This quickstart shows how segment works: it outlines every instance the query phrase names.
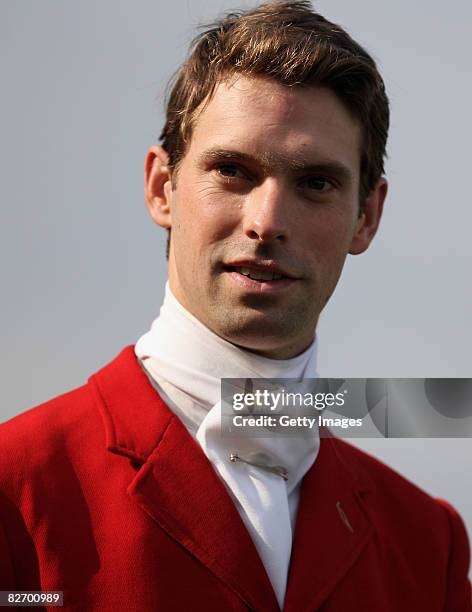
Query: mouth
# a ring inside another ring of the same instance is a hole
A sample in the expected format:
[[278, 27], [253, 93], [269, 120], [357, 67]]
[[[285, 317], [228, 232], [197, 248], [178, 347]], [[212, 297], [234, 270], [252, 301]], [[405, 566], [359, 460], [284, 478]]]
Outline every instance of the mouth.
[[236, 272], [249, 278], [261, 282], [265, 282], [269, 281], [280, 280], [287, 277], [281, 274], [267, 270], [263, 270], [250, 268], [242, 266], [226, 266], [227, 270]]
[[297, 278], [274, 262], [237, 262], [229, 264], [225, 264], [223, 270], [229, 274], [231, 278], [247, 291], [255, 291], [260, 293], [264, 293], [276, 291], [284, 289], [296, 282]]

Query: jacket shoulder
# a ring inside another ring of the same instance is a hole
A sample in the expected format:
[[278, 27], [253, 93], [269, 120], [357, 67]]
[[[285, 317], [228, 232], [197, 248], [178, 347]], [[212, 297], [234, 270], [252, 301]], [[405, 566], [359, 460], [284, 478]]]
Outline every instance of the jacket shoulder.
[[370, 503], [366, 505], [371, 520], [388, 545], [388, 550], [397, 550], [398, 558], [417, 558], [427, 563], [440, 562], [446, 569], [445, 610], [471, 610], [471, 587], [468, 577], [470, 562], [470, 546], [467, 531], [460, 515], [451, 504], [442, 499], [435, 498], [382, 462], [358, 448], [340, 439], [336, 439], [336, 449], [341, 459], [355, 471], [361, 470], [371, 483], [373, 493], [370, 497]]
[[104, 438], [102, 421], [89, 384], [87, 383], [28, 410], [0, 424], [0, 446], [2, 450], [0, 458], [0, 483], [14, 475], [16, 480], [32, 478], [37, 472], [49, 467], [53, 468], [56, 461], [63, 462], [64, 457], [74, 455], [80, 447], [82, 442], [91, 436], [96, 439], [97, 435]]
[[427, 538], [432, 544], [444, 549], [444, 544], [459, 539], [464, 547], [464, 553], [468, 558], [468, 540], [466, 530], [461, 517], [451, 504], [444, 500], [434, 497], [381, 461], [364, 451], [343, 440], [336, 439], [336, 448], [341, 459], [355, 473], [360, 470], [372, 487], [370, 509], [373, 522], [401, 541], [402, 533], [408, 533], [412, 544], [417, 539]]
[[94, 399], [89, 387], [89, 382], [81, 386], [53, 398], [29, 409], [0, 424], [0, 435], [3, 443], [8, 444], [9, 439], [14, 443], [18, 443], [31, 436], [39, 438], [48, 437], [58, 429], [66, 429], [72, 427], [78, 418], [84, 417], [86, 413], [93, 409]]
[[420, 536], [423, 532], [433, 533], [432, 538], [440, 540], [448, 539], [451, 534], [451, 520], [454, 532], [466, 533], [461, 517], [449, 503], [433, 496], [375, 457], [343, 440], [335, 438], [335, 447], [340, 459], [354, 476], [360, 473], [371, 486], [372, 495], [369, 496], [373, 522], [379, 522], [394, 533], [412, 532]]
[[375, 457], [355, 446], [343, 440], [335, 438], [335, 446], [339, 456], [349, 469], [354, 471], [359, 470], [367, 476], [377, 494], [389, 498], [390, 502], [395, 499], [399, 502], [425, 504], [429, 507], [432, 503], [434, 508], [437, 504], [437, 500], [407, 478], [392, 468]]

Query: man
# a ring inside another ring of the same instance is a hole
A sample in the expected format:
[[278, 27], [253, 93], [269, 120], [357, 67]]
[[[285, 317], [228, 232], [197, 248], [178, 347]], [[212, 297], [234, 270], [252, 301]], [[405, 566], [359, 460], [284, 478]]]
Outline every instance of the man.
[[339, 440], [314, 434], [299, 438], [225, 438], [220, 430], [219, 380], [224, 377], [315, 377], [317, 320], [338, 281], [347, 254], [365, 252], [377, 231], [387, 190], [382, 168], [388, 129], [388, 103], [381, 78], [371, 57], [341, 29], [312, 11], [308, 2], [275, 2], [241, 14], [232, 14], [198, 37], [171, 91], [161, 145], [150, 148], [145, 163], [145, 199], [154, 222], [169, 230], [169, 281], [162, 310], [149, 331], [90, 379], [87, 384], [7, 422], [0, 429], [0, 590], [63, 590], [65, 609], [84, 610], [332, 611], [470, 611], [469, 548], [462, 520], [447, 503], [435, 500], [374, 459]]

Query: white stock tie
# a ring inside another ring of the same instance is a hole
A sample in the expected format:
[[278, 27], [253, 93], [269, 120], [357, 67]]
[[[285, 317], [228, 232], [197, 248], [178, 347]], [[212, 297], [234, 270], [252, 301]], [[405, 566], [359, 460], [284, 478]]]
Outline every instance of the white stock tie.
[[[196, 437], [206, 455], [213, 465], [232, 497], [243, 521], [251, 536], [269, 576], [281, 608], [284, 600], [292, 545], [292, 529], [288, 496], [295, 483], [296, 474], [302, 466], [287, 465], [287, 446], [302, 444], [301, 438], [246, 438], [241, 436], [236, 439], [221, 435], [221, 405], [219, 401], [209, 412], [201, 424]], [[234, 452], [242, 459], [271, 466], [278, 465], [283, 461], [288, 473], [287, 481], [280, 475], [241, 461], [232, 462], [229, 456]], [[313, 463], [313, 439], [305, 445], [306, 454], [302, 459], [303, 469]], [[300, 461], [300, 447], [294, 456]], [[282, 458], [279, 451], [283, 451]]]

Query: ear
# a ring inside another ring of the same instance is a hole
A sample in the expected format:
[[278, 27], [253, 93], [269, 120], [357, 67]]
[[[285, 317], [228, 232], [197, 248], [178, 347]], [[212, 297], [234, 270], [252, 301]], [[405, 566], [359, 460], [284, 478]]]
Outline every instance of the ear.
[[383, 205], [387, 194], [388, 184], [385, 178], [381, 177], [366, 198], [361, 214], [358, 218], [356, 227], [348, 253], [356, 255], [365, 251], [369, 246], [377, 231], [383, 210]]
[[171, 228], [171, 207], [172, 191], [171, 174], [168, 164], [169, 159], [166, 151], [160, 145], [155, 145], [150, 148], [146, 156], [145, 163], [144, 190], [144, 195], [148, 210], [154, 222], [164, 228]]

